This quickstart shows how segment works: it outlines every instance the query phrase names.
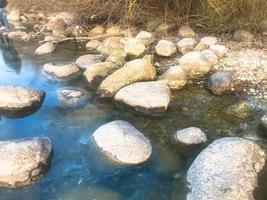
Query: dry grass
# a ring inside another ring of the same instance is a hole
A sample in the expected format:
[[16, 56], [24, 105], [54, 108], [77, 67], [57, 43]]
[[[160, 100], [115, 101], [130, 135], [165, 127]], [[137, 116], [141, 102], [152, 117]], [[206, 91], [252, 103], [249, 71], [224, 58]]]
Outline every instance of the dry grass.
[[220, 32], [232, 30], [238, 28], [245, 28], [250, 30], [254, 30], [259, 22], [267, 18], [267, 0], [74, 0], [70, 1], [62, 0], [11, 0], [11, 4], [27, 10], [33, 9], [36, 10], [42, 10], [47, 12], [58, 11], [73, 11], [80, 14], [81, 21], [86, 22], [97, 21], [106, 22], [111, 20], [115, 22], [121, 22], [125, 24], [143, 24], [150, 19], [159, 19], [163, 21], [174, 21], [178, 24], [182, 24], [189, 23], [195, 26], [200, 27], [207, 31]]

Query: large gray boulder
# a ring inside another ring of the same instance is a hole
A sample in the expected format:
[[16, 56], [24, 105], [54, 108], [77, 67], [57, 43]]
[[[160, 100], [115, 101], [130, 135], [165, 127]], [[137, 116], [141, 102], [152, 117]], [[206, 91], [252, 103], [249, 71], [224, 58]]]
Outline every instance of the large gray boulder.
[[80, 75], [80, 70], [78, 66], [72, 63], [68, 64], [60, 63], [48, 63], [44, 65], [42, 71], [47, 75], [59, 80], [66, 80], [74, 78]]
[[43, 137], [45, 138], [37, 138], [18, 140], [0, 141], [0, 160], [1, 158], [0, 167], [0, 186], [7, 187], [15, 188], [16, 187], [25, 186], [30, 184], [41, 176], [49, 163], [49, 159], [52, 151], [52, 144], [49, 138]]
[[40, 108], [43, 102], [45, 94], [44, 92], [33, 89], [23, 87], [15, 86], [0, 86], [0, 114], [1, 114], [8, 117], [20, 117], [28, 115], [34, 112]]
[[76, 63], [81, 69], [86, 70], [88, 68], [89, 68], [94, 64], [102, 62], [104, 58], [102, 55], [91, 54], [88, 54], [81, 56], [75, 61], [75, 65]]
[[152, 64], [150, 59], [148, 58], [145, 58], [141, 59], [136, 59], [126, 63], [124, 66], [113, 73], [104, 80], [99, 87], [99, 91], [101, 95], [101, 97], [113, 97], [117, 92], [119, 90], [123, 87], [138, 81], [145, 81], [154, 80], [156, 77], [156, 70]]
[[143, 163], [148, 160], [152, 152], [152, 147], [149, 141], [143, 134], [130, 124], [127, 121], [114, 121], [104, 125], [99, 128], [93, 133], [92, 137], [98, 148], [108, 157], [116, 162], [121, 163], [119, 164], [135, 165]]
[[187, 196], [187, 200], [204, 200], [208, 199], [217, 200], [253, 200], [253, 192], [257, 185], [258, 174], [264, 166], [266, 157], [265, 152], [256, 144], [248, 140], [240, 138], [223, 138], [215, 141], [200, 153], [189, 169], [187, 175], [187, 180], [189, 184], [190, 191]]
[[164, 81], [152, 81], [150, 82], [142, 82], [134, 83], [125, 87], [120, 90], [119, 90], [115, 96], [115, 101], [119, 102], [131, 107], [135, 108], [136, 111], [138, 111], [142, 112], [146, 114], [150, 114], [154, 115], [159, 114], [166, 111], [170, 102], [171, 98], [171, 93], [169, 88], [166, 82]]

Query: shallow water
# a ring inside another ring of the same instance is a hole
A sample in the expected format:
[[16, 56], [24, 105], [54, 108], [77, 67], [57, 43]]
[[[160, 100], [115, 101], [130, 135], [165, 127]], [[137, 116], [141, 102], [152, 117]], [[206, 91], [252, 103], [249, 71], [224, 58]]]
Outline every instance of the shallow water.
[[[230, 95], [222, 97], [216, 97], [200, 86], [189, 86], [180, 92], [174, 92], [170, 108], [165, 115], [158, 117], [149, 117], [138, 114], [128, 109], [114, 106], [112, 102], [99, 100], [94, 94], [94, 90], [90, 91], [92, 98], [75, 107], [62, 107], [57, 98], [57, 89], [64, 87], [79, 87], [87, 89], [86, 85], [81, 78], [77, 80], [61, 82], [55, 81], [42, 74], [41, 68], [45, 63], [54, 61], [65, 62], [75, 61], [81, 55], [87, 53], [78, 46], [73, 44], [59, 47], [54, 55], [37, 56], [32, 53], [39, 44], [33, 43], [23, 43], [15, 42], [14, 46], [19, 54], [15, 54], [14, 49], [2, 49], [0, 56], [0, 85], [15, 85], [26, 86], [40, 89], [46, 92], [46, 98], [42, 108], [32, 115], [18, 119], [10, 119], [2, 117], [0, 123], [0, 140], [5, 140], [46, 135], [52, 139], [54, 150], [51, 166], [47, 174], [30, 186], [18, 189], [0, 189], [0, 200], [18, 200], [22, 199], [33, 200], [61, 200], [72, 199], [79, 200], [87, 198], [101, 200], [123, 199], [128, 200], [153, 200], [186, 199], [186, 184], [184, 180], [187, 169], [194, 158], [206, 145], [201, 146], [195, 149], [190, 149], [176, 145], [173, 135], [177, 130], [191, 126], [199, 127], [208, 134], [210, 144], [214, 139], [226, 136], [233, 136], [248, 137], [266, 147], [266, 142], [262, 134], [257, 128], [262, 115], [262, 111], [255, 111], [252, 117], [246, 120], [238, 120], [229, 116], [223, 111], [229, 106], [241, 100], [240, 96]], [[149, 138], [153, 147], [153, 155], [147, 163], [137, 167], [119, 166], [109, 160], [96, 150], [90, 142], [90, 135], [101, 125], [116, 119], [126, 120], [132, 124]], [[267, 186], [262, 184], [256, 196], [260, 200], [266, 199], [264, 192]], [[262, 183], [267, 182], [267, 178], [263, 178]]]

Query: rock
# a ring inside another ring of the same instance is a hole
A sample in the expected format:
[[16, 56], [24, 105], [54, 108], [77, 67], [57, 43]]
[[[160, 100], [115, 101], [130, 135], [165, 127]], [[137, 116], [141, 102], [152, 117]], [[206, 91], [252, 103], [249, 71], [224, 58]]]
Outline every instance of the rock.
[[13, 9], [15, 10], [11, 10], [7, 16], [7, 19], [11, 21], [20, 21], [20, 10], [18, 9]]
[[72, 106], [70, 107], [75, 106], [84, 101], [91, 97], [90, 96], [88, 92], [85, 90], [80, 88], [66, 87], [67, 88], [63, 88], [59, 89], [57, 93], [59, 102], [62, 107], [63, 104], [64, 108], [66, 105], [67, 107]]
[[141, 112], [145, 114], [149, 114], [154, 115], [162, 113], [166, 111], [170, 102], [171, 97], [171, 93], [169, 88], [166, 83], [167, 82], [161, 81], [153, 81], [149, 82], [140, 82], [134, 83], [123, 88], [118, 91], [114, 98], [116, 102], [122, 103], [128, 106], [132, 107], [137, 111]]
[[254, 35], [248, 31], [242, 30], [238, 30], [234, 32], [233, 36], [233, 40], [234, 40], [238, 42], [250, 42], [254, 39]]
[[27, 33], [20, 30], [16, 31], [13, 31], [8, 33], [8, 38], [15, 40], [23, 40], [27, 37]]
[[262, 33], [267, 31], [267, 20], [264, 20], [260, 22], [259, 27], [259, 31], [262, 32]]
[[167, 34], [168, 34], [176, 30], [177, 29], [177, 25], [175, 24], [169, 24], [163, 23], [165, 24], [160, 24], [155, 30], [156, 33]]
[[202, 51], [206, 49], [207, 47], [207, 46], [200, 42], [195, 46], [194, 51]]
[[146, 46], [147, 46], [153, 42], [153, 36], [150, 32], [144, 31], [142, 31], [138, 33], [135, 38], [139, 40]]
[[217, 95], [223, 95], [231, 91], [232, 86], [233, 82], [231, 74], [226, 72], [217, 72], [213, 74], [209, 77], [207, 84], [208, 89], [214, 94]]
[[211, 69], [212, 67], [210, 63], [205, 59], [201, 53], [197, 52], [191, 52], [182, 56], [180, 60], [179, 59], [179, 64], [181, 67], [190, 78], [197, 79], [201, 78], [207, 74]]
[[137, 33], [137, 29], [135, 27], [131, 27], [123, 30], [121, 30], [121, 33], [120, 31], [121, 35], [123, 35], [125, 37], [134, 37]]
[[74, 24], [76, 20], [77, 16], [77, 14], [68, 12], [61, 12], [59, 13], [58, 13], [54, 16], [50, 17], [50, 19], [57, 19], [62, 20], [64, 21], [66, 25], [70, 26]]
[[124, 64], [127, 57], [127, 55], [123, 49], [118, 49], [120, 50], [115, 50], [107, 57], [106, 62], [111, 62], [120, 66], [122, 66]]
[[156, 46], [155, 48], [156, 50], [157, 55], [164, 57], [169, 57], [175, 54], [176, 52], [177, 54], [177, 50], [175, 44], [170, 41], [164, 40], [160, 40]]
[[106, 34], [111, 35], [119, 35], [121, 31], [120, 26], [112, 26], [106, 30]]
[[101, 97], [113, 97], [116, 93], [119, 90], [123, 87], [138, 81], [145, 81], [154, 80], [156, 76], [156, 70], [152, 64], [151, 65], [151, 60], [143, 58], [144, 59], [136, 59], [126, 63], [123, 67], [119, 69], [106, 78], [101, 84], [98, 90], [100, 91]]
[[121, 42], [121, 37], [110, 37], [106, 39], [103, 42], [97, 49], [98, 52], [105, 56], [109, 56], [113, 51], [122, 49], [122, 50], [124, 49], [124, 45]]
[[219, 59], [224, 58], [228, 51], [228, 47], [227, 49], [224, 45], [211, 45], [209, 48], [209, 50], [214, 51], [214, 52]]
[[252, 104], [250, 102], [246, 101], [242, 101], [229, 107], [226, 111], [229, 115], [231, 115], [240, 119], [244, 119], [249, 118], [252, 114], [254, 109]]
[[181, 39], [179, 42], [178, 40], [177, 47], [179, 52], [183, 54], [187, 53], [193, 50], [195, 46], [197, 43], [198, 42], [194, 39], [192, 38], [185, 38]]
[[0, 141], [0, 156], [1, 160], [0, 167], [0, 186], [14, 188], [29, 185], [43, 174], [45, 169], [49, 163], [49, 159], [52, 151], [52, 144], [49, 138], [43, 137], [45, 138], [37, 138], [18, 140]]
[[185, 26], [181, 26], [178, 30], [178, 33], [180, 37], [195, 37], [196, 35], [196, 33], [190, 28], [192, 27], [187, 26], [183, 25]]
[[100, 25], [95, 26], [93, 29], [92, 28], [89, 32], [89, 36], [94, 36], [99, 35], [104, 33], [105, 31], [104, 27]]
[[44, 73], [54, 78], [61, 80], [66, 80], [70, 79], [75, 78], [79, 75], [80, 75], [80, 70], [78, 66], [74, 64], [70, 63], [71, 64], [57, 63], [48, 63], [44, 65], [42, 70], [43, 70]]
[[94, 64], [102, 62], [104, 58], [102, 55], [88, 54], [86, 55], [80, 56], [75, 62], [75, 64], [81, 68], [81, 69], [85, 70]]
[[212, 45], [215, 45], [218, 41], [216, 37], [208, 36], [201, 38], [200, 43], [204, 45], [206, 47], [208, 47]]
[[152, 18], [154, 19], [149, 19], [146, 24], [146, 30], [151, 32], [155, 31], [156, 28], [161, 24], [162, 20], [158, 18]]
[[95, 142], [97, 146], [106, 156], [115, 161], [122, 164], [133, 165], [141, 164], [148, 160], [152, 152], [152, 147], [148, 139], [139, 131], [126, 121], [122, 121], [114, 121], [104, 125], [100, 127], [93, 133], [92, 137]]
[[50, 19], [46, 25], [45, 25], [47, 30], [51, 31], [56, 30], [64, 30], [66, 28], [66, 24], [64, 20], [62, 19], [52, 18], [54, 19]]
[[261, 124], [266, 131], [267, 129], [267, 112], [262, 118], [261, 120]]
[[191, 127], [189, 128], [183, 129], [176, 132], [175, 137], [177, 140], [179, 142], [186, 145], [195, 145], [199, 144], [204, 143], [207, 141], [207, 137], [205, 133], [200, 129], [195, 127]]
[[104, 78], [110, 74], [110, 73], [119, 68], [119, 66], [111, 62], [100, 62], [102, 63], [97, 63], [92, 65], [88, 68], [87, 69], [83, 74], [85, 78], [89, 84], [97, 84], [101, 82]]
[[92, 186], [88, 187], [75, 187], [74, 189], [68, 190], [65, 192], [64, 193], [60, 192], [56, 197], [54, 200], [120, 200], [121, 198], [119, 194], [108, 189], [104, 188], [103, 188]]
[[53, 35], [49, 35], [45, 37], [44, 40], [46, 42], [52, 42], [50, 43], [57, 41], [59, 41], [63, 39], [63, 37]]
[[103, 43], [97, 40], [92, 40], [90, 41], [86, 44], [86, 49], [90, 51], [90, 52], [94, 52], [93, 53], [97, 51], [96, 49]]
[[128, 38], [123, 42], [124, 44], [124, 50], [127, 55], [131, 58], [136, 58], [144, 54], [144, 53], [146, 49], [145, 45], [139, 40], [132, 38]]
[[194, 199], [202, 200], [206, 199], [221, 200], [225, 200], [236, 199], [234, 200], [254, 199], [253, 194], [254, 191], [257, 186], [257, 182], [258, 174], [262, 169], [264, 167], [266, 156], [263, 150], [256, 144], [248, 140], [240, 138], [223, 138], [215, 141], [200, 153], [189, 169], [187, 175], [187, 180], [189, 184], [190, 191], [187, 196], [187, 200], [196, 200]]
[[159, 77], [159, 80], [166, 80], [168, 82], [168, 86], [173, 90], [178, 90], [182, 88], [186, 85], [187, 81], [187, 77], [185, 73], [181, 67], [179, 66], [173, 66]]
[[43, 102], [45, 96], [44, 92], [33, 89], [23, 87], [13, 86], [0, 86], [0, 114], [9, 117], [20, 117], [28, 115], [34, 112], [40, 108]]
[[201, 51], [201, 56], [212, 65], [212, 66], [217, 64], [218, 62], [218, 58], [216, 54], [213, 52], [215, 51], [207, 50], [208, 49]]
[[48, 42], [44, 44], [39, 47], [35, 50], [35, 54], [39, 55], [52, 53], [53, 52], [56, 50], [56, 45], [50, 42]]

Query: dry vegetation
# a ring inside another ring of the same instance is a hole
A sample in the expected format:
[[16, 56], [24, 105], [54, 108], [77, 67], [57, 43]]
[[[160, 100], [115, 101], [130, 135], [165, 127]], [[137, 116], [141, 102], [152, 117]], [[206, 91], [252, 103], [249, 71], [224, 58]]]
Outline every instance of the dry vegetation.
[[156, 18], [165, 21], [175, 22], [178, 24], [184, 24], [189, 22], [192, 25], [202, 28], [207, 31], [219, 32], [239, 28], [245, 28], [251, 30], [255, 30], [259, 22], [267, 18], [267, 0], [73, 0], [69, 1], [63, 0], [11, 0], [11, 4], [27, 10], [42, 10], [47, 12], [58, 11], [74, 11], [79, 13], [83, 22], [97, 21], [106, 22], [111, 19], [116, 22], [121, 22], [127, 24], [134, 24], [143, 25], [147, 20]]

